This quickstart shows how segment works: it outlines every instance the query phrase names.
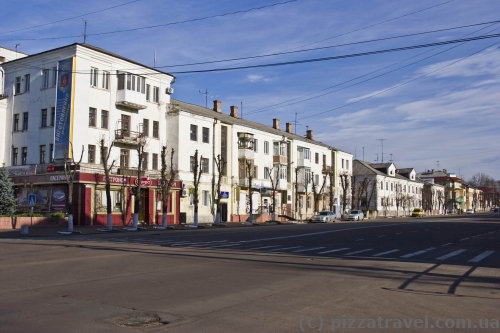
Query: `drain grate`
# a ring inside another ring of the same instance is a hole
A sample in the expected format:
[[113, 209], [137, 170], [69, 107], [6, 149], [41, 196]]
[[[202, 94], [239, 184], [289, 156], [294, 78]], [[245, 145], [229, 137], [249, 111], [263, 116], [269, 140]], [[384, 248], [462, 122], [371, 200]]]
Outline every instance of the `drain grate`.
[[150, 314], [146, 313], [147, 314], [135, 314], [121, 317], [116, 320], [116, 325], [123, 327], [132, 327], [136, 328], [141, 327], [154, 327], [161, 326], [165, 325], [169, 323], [168, 321], [162, 321], [158, 315], [154, 314]]

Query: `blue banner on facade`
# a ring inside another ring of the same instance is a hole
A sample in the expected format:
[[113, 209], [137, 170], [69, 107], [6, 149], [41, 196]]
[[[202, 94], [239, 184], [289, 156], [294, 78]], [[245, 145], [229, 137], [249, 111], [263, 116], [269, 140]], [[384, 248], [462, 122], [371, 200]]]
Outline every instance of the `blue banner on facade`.
[[63, 159], [71, 156], [70, 147], [70, 142], [72, 139], [72, 131], [71, 124], [73, 112], [73, 76], [74, 58], [69, 58], [58, 62], [58, 77], [57, 84], [56, 107], [56, 120], [54, 134], [54, 159]]

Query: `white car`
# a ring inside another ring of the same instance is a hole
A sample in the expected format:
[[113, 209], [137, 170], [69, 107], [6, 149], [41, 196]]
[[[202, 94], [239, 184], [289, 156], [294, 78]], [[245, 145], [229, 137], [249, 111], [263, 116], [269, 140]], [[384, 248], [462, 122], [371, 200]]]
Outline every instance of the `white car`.
[[466, 214], [473, 214], [474, 212], [474, 210], [470, 209], [469, 208], [466, 212]]
[[362, 221], [364, 219], [364, 215], [362, 210], [352, 210], [348, 217], [348, 220], [358, 221]]
[[334, 222], [335, 220], [335, 216], [333, 212], [329, 211], [324, 211], [315, 215], [311, 220], [311, 222], [321, 222], [325, 223], [330, 222]]

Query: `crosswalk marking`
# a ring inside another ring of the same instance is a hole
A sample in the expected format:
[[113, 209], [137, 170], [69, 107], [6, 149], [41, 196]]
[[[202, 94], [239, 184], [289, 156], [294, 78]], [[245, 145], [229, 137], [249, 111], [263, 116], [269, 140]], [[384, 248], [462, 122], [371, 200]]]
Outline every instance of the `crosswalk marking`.
[[276, 249], [269, 250], [269, 252], [275, 252], [292, 249], [295, 249], [303, 247], [304, 246], [295, 246], [291, 247], [288, 247]]
[[464, 249], [459, 249], [461, 250], [457, 250], [445, 255], [441, 256], [435, 259], [438, 260], [444, 260], [457, 255], [461, 253], [467, 251]]
[[326, 247], [317, 247], [313, 248], [309, 248], [303, 249], [292, 251], [292, 253], [297, 253], [310, 251], [317, 250], [325, 248]]
[[263, 249], [277, 247], [282, 245], [274, 245], [272, 246], [266, 246], [256, 247], [247, 249], [245, 250], [250, 250]]
[[396, 249], [392, 250], [379, 253], [372, 255], [374, 257], [382, 256], [387, 254], [395, 252], [400, 251], [399, 249]]
[[409, 258], [417, 255], [422, 254], [424, 253], [435, 249], [436, 248], [433, 247], [423, 250], [408, 254], [401, 256], [401, 258]]
[[316, 254], [324, 254], [329, 253], [336, 252], [344, 250], [347, 250], [351, 248], [342, 248], [338, 249], [330, 250], [319, 252]]
[[486, 251], [478, 255], [470, 260], [468, 261], [471, 262], [478, 262], [490, 255], [494, 253], [494, 251]]
[[470, 238], [464, 238], [462, 239], [461, 240], [461, 241], [469, 239]]
[[367, 252], [372, 250], [374, 250], [370, 248], [368, 249], [360, 250], [358, 251], [350, 252], [344, 255], [351, 255], [360, 253]]
[[447, 246], [453, 243], [447, 243], [440, 246], [443, 246], [441, 247]]
[[239, 246], [242, 244], [238, 243], [233, 243], [229, 244], [220, 245], [210, 246], [206, 246], [209, 248], [213, 248], [230, 247]]

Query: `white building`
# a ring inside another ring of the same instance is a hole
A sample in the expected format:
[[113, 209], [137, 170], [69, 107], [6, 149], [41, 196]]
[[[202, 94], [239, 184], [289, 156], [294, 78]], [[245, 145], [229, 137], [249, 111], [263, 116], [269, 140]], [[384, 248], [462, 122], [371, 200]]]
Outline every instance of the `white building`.
[[[133, 182], [134, 168], [138, 163], [137, 147], [139, 139], [147, 138], [147, 154], [144, 158], [146, 176], [157, 173], [161, 148], [165, 143], [166, 121], [165, 115], [172, 91], [170, 86], [175, 78], [171, 75], [90, 45], [78, 43], [9, 61], [1, 65], [5, 75], [5, 104], [0, 112], [3, 117], [0, 146], [5, 148], [0, 157], [4, 165], [9, 167], [12, 175], [22, 175], [26, 177], [14, 177], [14, 182], [18, 185], [21, 207], [28, 191], [38, 191], [40, 199], [36, 208], [41, 211], [54, 211], [50, 195], [55, 191], [53, 184], [57, 183], [65, 192], [64, 176], [56, 176], [64, 158], [72, 154], [77, 161], [84, 150], [76, 194], [78, 215], [75, 219], [76, 224], [96, 224], [101, 217], [97, 214], [103, 210], [102, 185], [103, 181], [99, 143], [100, 138], [106, 138], [106, 147], [114, 139], [116, 144], [111, 148], [110, 162], [115, 160], [113, 196], [113, 208], [116, 220], [128, 221], [130, 212], [130, 193], [122, 189]], [[142, 220], [154, 221], [156, 193], [154, 185], [146, 179]]]

